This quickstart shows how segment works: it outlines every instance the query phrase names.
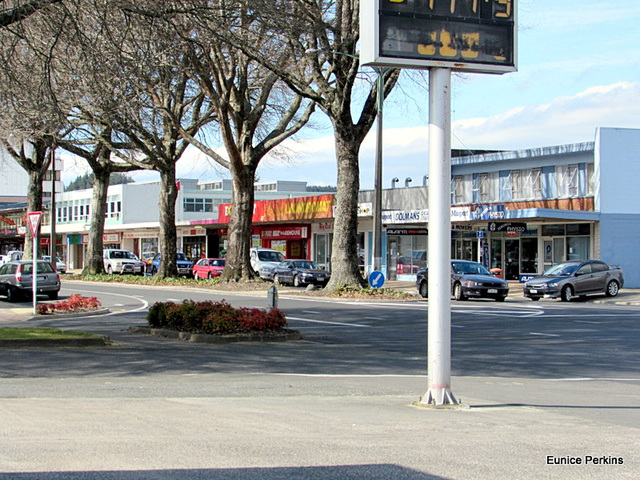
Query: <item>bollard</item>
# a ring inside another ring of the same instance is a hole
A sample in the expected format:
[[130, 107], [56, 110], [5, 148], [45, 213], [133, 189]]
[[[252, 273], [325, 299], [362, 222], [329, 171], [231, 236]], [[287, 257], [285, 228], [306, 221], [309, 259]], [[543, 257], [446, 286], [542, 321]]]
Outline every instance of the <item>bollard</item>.
[[272, 285], [268, 290], [267, 294], [268, 306], [270, 308], [277, 308], [278, 306], [278, 293], [276, 285]]

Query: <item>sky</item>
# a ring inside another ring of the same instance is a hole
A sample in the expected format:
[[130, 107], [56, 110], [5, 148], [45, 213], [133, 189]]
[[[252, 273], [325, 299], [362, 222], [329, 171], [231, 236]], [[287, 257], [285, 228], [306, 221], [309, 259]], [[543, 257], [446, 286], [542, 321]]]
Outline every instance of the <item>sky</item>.
[[[596, 127], [640, 128], [640, 6], [636, 0], [518, 0], [518, 71], [501, 75], [454, 73], [452, 80], [452, 149], [470, 149], [513, 150], [594, 141]], [[428, 84], [416, 84], [416, 80], [402, 79], [401, 88], [396, 88], [384, 104], [383, 161], [383, 187], [388, 188], [395, 176], [403, 186], [406, 178], [412, 178], [411, 186], [421, 185], [423, 176], [428, 173]], [[286, 142], [287, 161], [277, 158], [263, 160], [258, 170], [259, 181], [300, 180], [312, 185], [337, 185], [333, 130], [320, 112], [312, 120], [315, 128], [304, 129], [295, 139]], [[216, 166], [194, 148], [190, 148], [177, 165], [178, 176], [203, 180], [229, 178], [228, 172]], [[375, 124], [360, 151], [360, 181], [362, 189], [373, 189], [375, 145]], [[158, 179], [158, 173], [136, 173], [135, 180]], [[65, 184], [72, 180], [80, 167], [66, 169]]]

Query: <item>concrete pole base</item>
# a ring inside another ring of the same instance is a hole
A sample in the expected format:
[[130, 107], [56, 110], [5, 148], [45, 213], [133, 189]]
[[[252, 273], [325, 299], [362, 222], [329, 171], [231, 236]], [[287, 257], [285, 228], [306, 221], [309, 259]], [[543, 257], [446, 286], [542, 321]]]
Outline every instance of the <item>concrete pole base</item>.
[[450, 389], [446, 388], [430, 388], [425, 395], [420, 401], [419, 404], [440, 406], [445, 405], [458, 405], [458, 402], [453, 394]]

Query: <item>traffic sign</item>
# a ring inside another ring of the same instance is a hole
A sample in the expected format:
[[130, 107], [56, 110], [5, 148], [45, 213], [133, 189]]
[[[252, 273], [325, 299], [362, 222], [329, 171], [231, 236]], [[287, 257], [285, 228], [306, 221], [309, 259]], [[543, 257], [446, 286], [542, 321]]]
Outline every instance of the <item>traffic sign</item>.
[[384, 285], [385, 281], [385, 278], [383, 273], [379, 271], [374, 271], [369, 275], [368, 280], [369, 285], [373, 288], [380, 288]]
[[33, 239], [37, 236], [38, 228], [41, 218], [42, 214], [41, 210], [37, 212], [29, 212], [28, 215], [29, 224], [31, 231]]

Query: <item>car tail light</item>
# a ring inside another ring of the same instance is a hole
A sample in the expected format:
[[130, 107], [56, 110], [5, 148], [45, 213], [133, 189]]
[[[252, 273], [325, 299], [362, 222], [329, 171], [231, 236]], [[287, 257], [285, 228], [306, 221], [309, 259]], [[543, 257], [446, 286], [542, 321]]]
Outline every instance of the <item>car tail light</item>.
[[17, 282], [22, 282], [22, 266], [19, 266], [16, 272], [16, 278]]

